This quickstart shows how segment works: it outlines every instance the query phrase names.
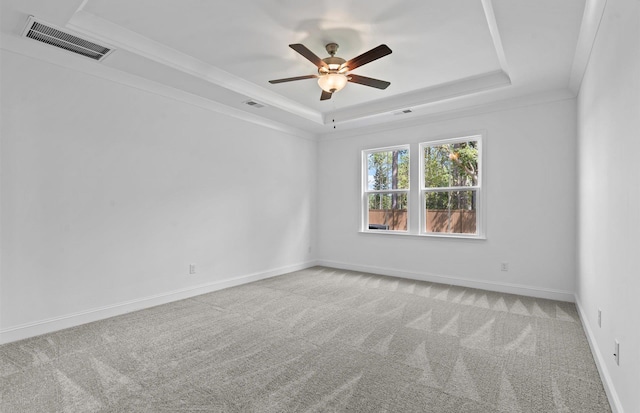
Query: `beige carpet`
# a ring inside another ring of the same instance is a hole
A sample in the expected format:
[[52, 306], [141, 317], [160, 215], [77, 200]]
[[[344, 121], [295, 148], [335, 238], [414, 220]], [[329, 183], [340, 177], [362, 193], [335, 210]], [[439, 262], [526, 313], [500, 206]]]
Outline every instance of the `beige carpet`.
[[381, 276], [318, 267], [153, 308], [14, 343], [0, 347], [0, 412], [456, 412], [610, 412], [609, 406], [574, 304]]

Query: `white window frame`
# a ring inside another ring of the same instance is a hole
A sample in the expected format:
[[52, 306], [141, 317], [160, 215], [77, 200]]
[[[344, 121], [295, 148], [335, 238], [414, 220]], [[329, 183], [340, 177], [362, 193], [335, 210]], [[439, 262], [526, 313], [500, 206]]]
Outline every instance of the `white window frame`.
[[[469, 135], [424, 142], [420, 143], [418, 152], [419, 166], [420, 193], [419, 200], [420, 204], [419, 225], [419, 235], [423, 236], [432, 237], [462, 238], [481, 239], [485, 239], [484, 216], [484, 208], [482, 184], [483, 174], [483, 135], [480, 133]], [[424, 151], [426, 147], [465, 142], [478, 141], [478, 174], [477, 185], [471, 186], [437, 187], [425, 187], [425, 178]], [[461, 191], [464, 190], [474, 190], [476, 193], [476, 234], [454, 233], [448, 233], [426, 232], [426, 218], [425, 197], [427, 192], [446, 192]]]
[[[361, 232], [401, 234], [409, 234], [411, 226], [410, 218], [411, 200], [410, 196], [411, 192], [411, 148], [409, 144], [404, 145], [400, 145], [362, 150], [361, 166], [362, 182], [362, 194], [361, 203], [362, 207]], [[394, 151], [396, 150], [406, 150], [409, 158], [408, 179], [408, 189], [403, 189], [368, 190], [368, 155], [373, 153]], [[407, 230], [387, 230], [369, 229], [369, 195], [374, 194], [392, 194], [397, 193], [406, 194], [407, 200]]]

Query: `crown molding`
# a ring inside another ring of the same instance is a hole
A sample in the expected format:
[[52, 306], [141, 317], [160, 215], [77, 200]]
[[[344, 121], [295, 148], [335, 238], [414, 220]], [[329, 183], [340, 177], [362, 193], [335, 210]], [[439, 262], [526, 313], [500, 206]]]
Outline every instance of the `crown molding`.
[[574, 57], [571, 70], [569, 82], [569, 88], [574, 94], [578, 95], [589, 61], [590, 57], [596, 38], [604, 12], [606, 6], [607, 0], [586, 0], [586, 2]]
[[327, 132], [318, 136], [321, 141], [343, 139], [386, 131], [403, 129], [437, 122], [454, 119], [532, 106], [549, 103], [575, 99], [575, 95], [567, 89], [559, 89], [496, 100], [491, 100], [485, 103], [481, 102], [471, 106], [465, 106], [461, 108], [454, 108], [449, 110], [423, 114], [419, 113], [420, 107], [412, 107], [417, 113], [409, 119], [401, 117], [395, 120], [371, 126]]
[[411, 92], [398, 95], [343, 109], [338, 113], [330, 115], [337, 122], [345, 124], [351, 121], [359, 121], [369, 118], [391, 113], [408, 107], [412, 108], [443, 101], [457, 97], [465, 96], [480, 92], [494, 89], [511, 85], [511, 80], [505, 72], [499, 70], [466, 78]]
[[494, 45], [495, 50], [500, 64], [501, 69], [508, 77], [509, 71], [505, 53], [503, 47], [501, 37], [498, 28], [493, 8], [492, 0], [481, 0], [485, 14], [485, 16]]

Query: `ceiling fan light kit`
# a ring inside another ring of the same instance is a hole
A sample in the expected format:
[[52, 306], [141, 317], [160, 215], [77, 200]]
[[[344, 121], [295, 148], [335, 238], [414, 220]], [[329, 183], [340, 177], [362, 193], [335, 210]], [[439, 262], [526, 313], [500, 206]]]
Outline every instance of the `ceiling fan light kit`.
[[392, 52], [390, 48], [383, 44], [348, 61], [339, 57], [335, 56], [339, 46], [335, 43], [329, 43], [325, 47], [330, 56], [326, 58], [321, 59], [302, 44], [294, 44], [288, 45], [293, 49], [318, 67], [318, 74], [279, 79], [268, 81], [273, 84], [313, 78], [317, 78], [322, 92], [320, 100], [327, 100], [331, 98], [333, 93], [337, 92], [343, 89], [348, 82], [356, 83], [380, 89], [386, 89], [390, 84], [389, 82], [357, 75], [350, 74], [351, 70], [385, 56]]
[[321, 89], [327, 92], [332, 93], [342, 90], [346, 86], [348, 79], [346, 75], [338, 73], [327, 73], [329, 74], [321, 75], [318, 79], [318, 83]]

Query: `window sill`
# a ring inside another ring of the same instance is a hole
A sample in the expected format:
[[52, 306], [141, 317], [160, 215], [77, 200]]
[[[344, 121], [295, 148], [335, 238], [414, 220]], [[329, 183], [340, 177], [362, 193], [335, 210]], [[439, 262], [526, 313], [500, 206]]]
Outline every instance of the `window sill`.
[[400, 231], [378, 230], [380, 231], [372, 230], [360, 230], [359, 233], [362, 234], [390, 235], [407, 237], [428, 238], [453, 239], [478, 240], [482, 241], [487, 239], [486, 236], [468, 236], [460, 234], [417, 234], [406, 232]]

